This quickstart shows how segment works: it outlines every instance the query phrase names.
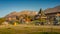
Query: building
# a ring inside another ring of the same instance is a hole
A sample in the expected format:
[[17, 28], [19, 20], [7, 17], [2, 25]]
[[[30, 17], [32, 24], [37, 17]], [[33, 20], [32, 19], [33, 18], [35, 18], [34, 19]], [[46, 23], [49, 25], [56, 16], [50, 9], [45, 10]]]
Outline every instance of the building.
[[45, 10], [45, 15], [47, 16], [50, 23], [53, 24], [55, 23], [58, 24], [60, 23], [60, 6], [58, 7], [56, 7]]

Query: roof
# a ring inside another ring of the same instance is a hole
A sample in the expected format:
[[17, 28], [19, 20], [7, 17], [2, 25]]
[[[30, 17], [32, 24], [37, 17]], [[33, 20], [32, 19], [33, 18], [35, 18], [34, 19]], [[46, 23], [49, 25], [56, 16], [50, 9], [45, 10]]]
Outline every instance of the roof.
[[55, 13], [60, 12], [60, 6], [56, 6], [58, 7], [50, 8], [49, 8], [45, 10], [45, 14], [51, 13]]

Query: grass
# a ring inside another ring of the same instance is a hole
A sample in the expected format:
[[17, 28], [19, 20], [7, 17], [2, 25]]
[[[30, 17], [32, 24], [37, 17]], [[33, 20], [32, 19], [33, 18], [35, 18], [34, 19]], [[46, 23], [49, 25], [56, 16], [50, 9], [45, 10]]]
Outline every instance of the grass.
[[4, 26], [0, 27], [0, 34], [60, 34], [60, 27], [59, 29], [60, 26], [53, 26], [53, 27], [52, 29], [49, 25], [49, 27], [45, 26], [32, 26], [28, 25], [30, 26], [24, 25], [20, 25], [16, 26]]
[[54, 32], [34, 32], [32, 33], [29, 34], [60, 34], [60, 33]]

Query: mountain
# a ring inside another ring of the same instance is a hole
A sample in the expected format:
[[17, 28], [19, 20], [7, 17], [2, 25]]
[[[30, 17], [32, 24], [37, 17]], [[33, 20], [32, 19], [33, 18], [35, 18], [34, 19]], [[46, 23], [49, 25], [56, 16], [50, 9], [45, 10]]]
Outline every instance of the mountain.
[[45, 11], [44, 9], [45, 13], [45, 14], [52, 13], [60, 12], [60, 6], [57, 6], [53, 8], [47, 8]]
[[37, 12], [35, 11], [23, 10], [25, 11], [15, 12], [17, 11], [12, 12], [9, 14], [4, 17], [12, 17], [16, 16], [25, 15], [33, 16], [37, 14]]
[[[27, 10], [22, 10], [24, 11], [16, 12], [17, 11], [12, 12], [9, 14], [4, 17], [11, 17], [23, 15], [33, 16], [37, 14], [39, 12]], [[60, 6], [57, 6], [53, 8], [48, 8], [45, 10], [44, 11], [45, 14], [52, 13], [60, 12]]]

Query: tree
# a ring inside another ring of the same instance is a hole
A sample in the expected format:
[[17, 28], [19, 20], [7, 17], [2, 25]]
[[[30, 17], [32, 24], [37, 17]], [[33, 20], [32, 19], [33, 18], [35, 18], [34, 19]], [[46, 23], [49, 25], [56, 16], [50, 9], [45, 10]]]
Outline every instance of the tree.
[[0, 26], [5, 20], [5, 18], [0, 18]]
[[46, 18], [47, 18], [41, 8], [38, 13], [35, 17], [35, 19], [39, 20], [41, 24], [45, 23], [46, 22]]

